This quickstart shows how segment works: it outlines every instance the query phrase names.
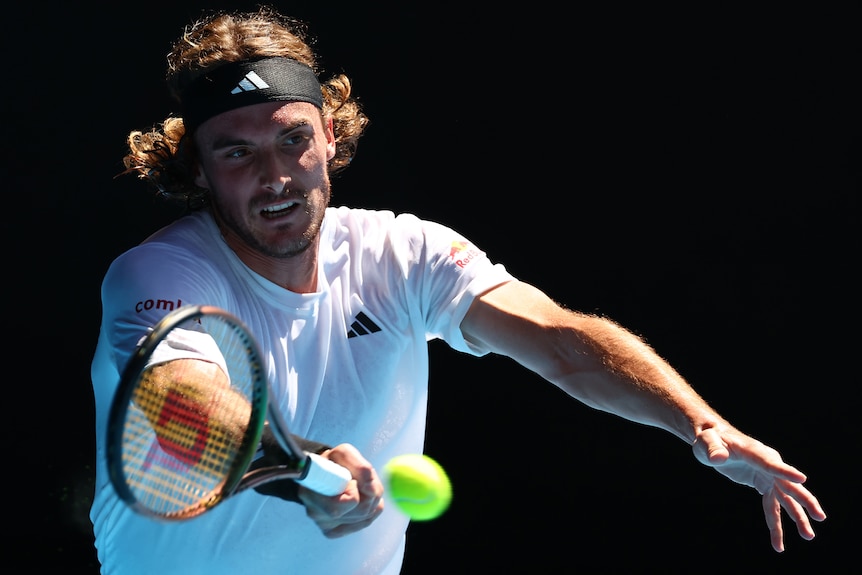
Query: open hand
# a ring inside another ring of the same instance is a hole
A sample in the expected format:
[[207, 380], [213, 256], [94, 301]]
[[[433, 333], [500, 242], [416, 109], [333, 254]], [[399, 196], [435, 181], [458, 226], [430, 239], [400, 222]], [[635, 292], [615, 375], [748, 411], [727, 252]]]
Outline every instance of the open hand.
[[799, 534], [804, 540], [812, 540], [815, 536], [810, 520], [823, 521], [826, 515], [817, 499], [803, 484], [807, 478], [801, 471], [785, 463], [778, 451], [729, 426], [717, 426], [701, 430], [698, 434], [693, 445], [694, 456], [702, 463], [715, 469], [735, 482], [753, 487], [762, 495], [762, 505], [773, 548], [778, 552], [784, 552], [784, 535], [781, 512], [782, 507], [795, 523]]

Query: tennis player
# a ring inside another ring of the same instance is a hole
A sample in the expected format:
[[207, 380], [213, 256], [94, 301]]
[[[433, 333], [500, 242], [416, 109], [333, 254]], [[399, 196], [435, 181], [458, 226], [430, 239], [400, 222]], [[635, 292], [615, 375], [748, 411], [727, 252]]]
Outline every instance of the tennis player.
[[[401, 571], [408, 519], [385, 505], [379, 471], [392, 456], [423, 450], [429, 370], [428, 340], [439, 339], [464, 354], [508, 356], [584, 404], [671, 433], [690, 447], [696, 460], [760, 494], [773, 548], [784, 551], [783, 509], [803, 539], [814, 538], [811, 522], [825, 519], [824, 510], [805, 486], [806, 475], [784, 462], [778, 452], [734, 427], [706, 403], [682, 377], [642, 340], [609, 319], [564, 309], [536, 287], [518, 280], [463, 233], [412, 215], [331, 205], [330, 177], [349, 165], [367, 121], [345, 74], [322, 79], [303, 27], [268, 8], [250, 13], [207, 14], [184, 30], [168, 54], [167, 80], [182, 112], [146, 130], [130, 132], [127, 170], [152, 184], [157, 196], [187, 205], [188, 213], [114, 260], [102, 282], [102, 326], [91, 370], [97, 409], [98, 478], [91, 514], [102, 573], [110, 575], [280, 573], [395, 575]], [[341, 496], [324, 497], [287, 483], [264, 493], [250, 489], [191, 521], [161, 522], [136, 514], [120, 501], [107, 477], [104, 453], [107, 414], [120, 374], [138, 341], [165, 313], [184, 304], [216, 305], [240, 317], [260, 340], [269, 376], [276, 384], [273, 400], [293, 432], [325, 446], [317, 451], [351, 470], [354, 480]], [[547, 110], [524, 101], [520, 112], [547, 118]]]

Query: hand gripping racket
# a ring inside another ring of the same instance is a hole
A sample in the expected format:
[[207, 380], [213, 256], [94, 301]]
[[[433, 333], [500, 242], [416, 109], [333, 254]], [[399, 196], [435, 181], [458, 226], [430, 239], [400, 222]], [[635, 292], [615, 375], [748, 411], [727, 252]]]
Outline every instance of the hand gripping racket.
[[[351, 478], [348, 470], [318, 455], [301, 450], [280, 413], [269, 406], [269, 387], [256, 341], [243, 323], [232, 314], [212, 306], [185, 306], [168, 313], [139, 344], [124, 371], [111, 407], [108, 426], [107, 461], [111, 481], [120, 497], [135, 510], [146, 515], [167, 519], [186, 519], [200, 515], [236, 493], [287, 477], [323, 495], [336, 495], [343, 492]], [[257, 461], [266, 461], [266, 466], [249, 469]]]

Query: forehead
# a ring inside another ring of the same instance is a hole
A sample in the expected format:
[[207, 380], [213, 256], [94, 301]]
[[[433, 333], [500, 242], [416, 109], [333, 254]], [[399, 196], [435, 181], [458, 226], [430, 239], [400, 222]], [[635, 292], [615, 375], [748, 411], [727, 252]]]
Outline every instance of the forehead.
[[228, 133], [241, 134], [270, 129], [282, 130], [302, 125], [309, 125], [316, 129], [323, 127], [320, 109], [312, 104], [304, 102], [292, 101], [290, 102], [266, 102], [242, 107], [227, 111], [208, 119], [199, 126], [197, 134], [204, 138], [218, 134], [222, 135]]

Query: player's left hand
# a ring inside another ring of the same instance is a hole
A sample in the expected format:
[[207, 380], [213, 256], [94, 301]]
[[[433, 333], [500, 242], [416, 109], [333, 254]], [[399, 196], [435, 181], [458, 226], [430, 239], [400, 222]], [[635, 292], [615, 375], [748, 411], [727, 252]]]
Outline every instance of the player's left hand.
[[335, 496], [325, 496], [299, 485], [298, 496], [305, 506], [307, 515], [316, 523], [326, 537], [337, 538], [360, 530], [368, 526], [382, 513], [384, 506], [383, 492], [384, 487], [374, 467], [360, 453], [355, 447], [349, 444], [341, 444], [320, 454], [351, 471], [352, 479], [342, 494]]
[[781, 512], [782, 507], [795, 523], [799, 534], [804, 540], [812, 540], [815, 536], [810, 520], [823, 521], [827, 517], [818, 500], [803, 484], [808, 479], [801, 471], [784, 462], [780, 454], [774, 449], [728, 425], [702, 429], [697, 435], [693, 447], [695, 457], [702, 463], [715, 469], [735, 482], [753, 487], [762, 495], [762, 505], [773, 548], [778, 552], [784, 552], [784, 536]]

